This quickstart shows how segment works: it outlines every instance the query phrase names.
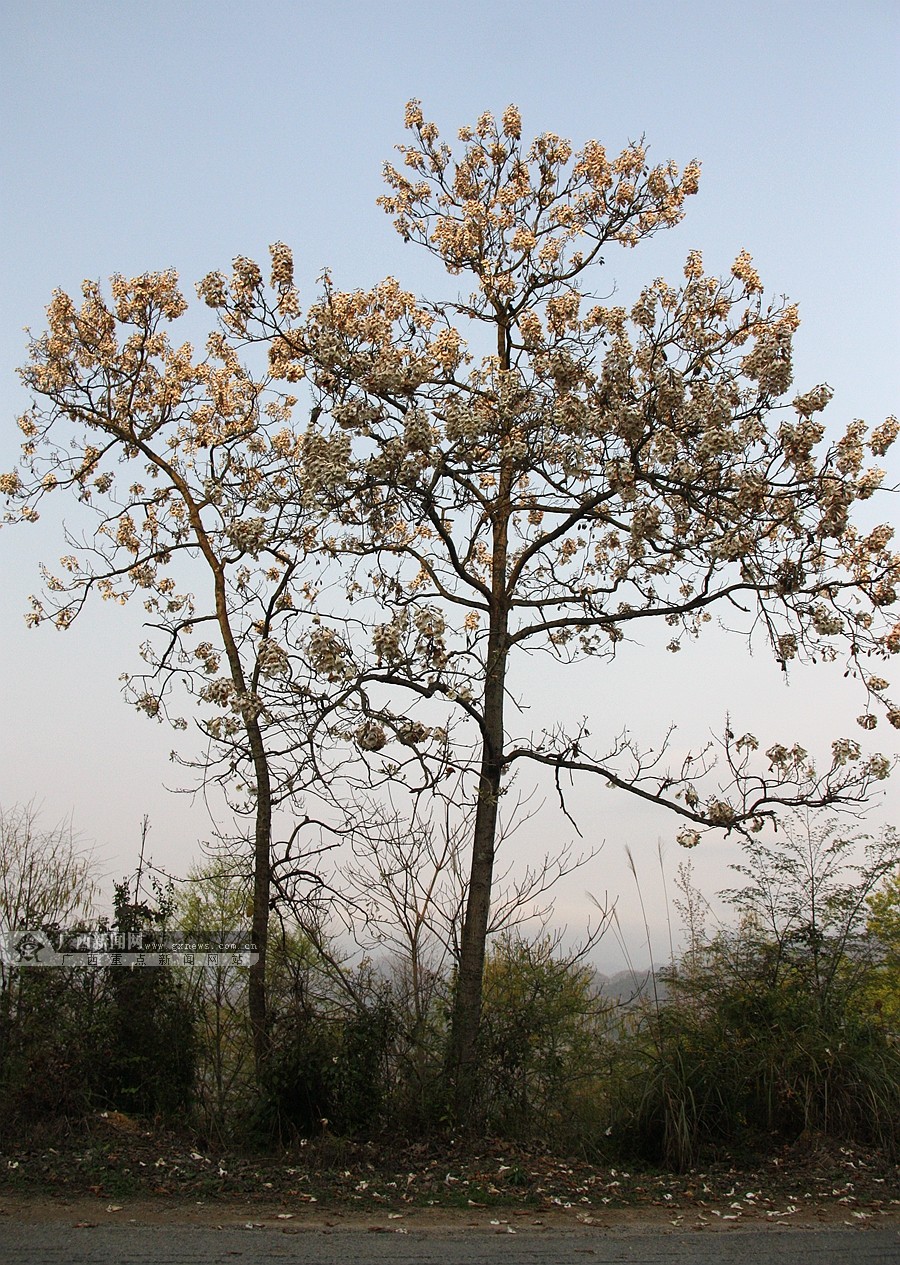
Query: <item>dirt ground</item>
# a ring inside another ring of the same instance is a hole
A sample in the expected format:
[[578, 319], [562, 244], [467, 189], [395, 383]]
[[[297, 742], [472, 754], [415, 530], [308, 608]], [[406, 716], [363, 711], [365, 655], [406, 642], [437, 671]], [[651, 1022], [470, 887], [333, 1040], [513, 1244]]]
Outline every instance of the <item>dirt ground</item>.
[[460, 1144], [395, 1146], [351, 1143], [326, 1137], [277, 1154], [257, 1155], [198, 1148], [195, 1140], [116, 1113], [103, 1113], [78, 1135], [32, 1137], [26, 1145], [0, 1145], [0, 1220], [54, 1221], [82, 1227], [106, 1223], [271, 1226], [289, 1233], [305, 1228], [362, 1228], [377, 1232], [430, 1227], [513, 1226], [719, 1229], [747, 1226], [900, 1226], [900, 1167], [876, 1151], [812, 1136], [753, 1159], [722, 1156], [685, 1174], [585, 1162], [491, 1140], [476, 1147]]
[[788, 1209], [777, 1212], [746, 1206], [728, 1213], [698, 1205], [692, 1210], [644, 1207], [606, 1209], [564, 1208], [531, 1209], [495, 1207], [488, 1210], [424, 1207], [398, 1212], [335, 1207], [324, 1209], [291, 1203], [289, 1199], [274, 1203], [234, 1200], [209, 1202], [162, 1198], [127, 1198], [119, 1205], [97, 1197], [62, 1198], [54, 1195], [0, 1196], [0, 1223], [5, 1217], [21, 1223], [55, 1223], [84, 1228], [116, 1222], [142, 1226], [190, 1225], [281, 1229], [283, 1233], [330, 1229], [363, 1229], [373, 1233], [420, 1229], [453, 1229], [499, 1227], [562, 1229], [585, 1225], [614, 1230], [667, 1230], [671, 1227], [722, 1232], [740, 1227], [759, 1229], [790, 1226], [795, 1229], [829, 1226], [900, 1228], [900, 1207], [850, 1211], [839, 1205], [800, 1206], [795, 1212]]

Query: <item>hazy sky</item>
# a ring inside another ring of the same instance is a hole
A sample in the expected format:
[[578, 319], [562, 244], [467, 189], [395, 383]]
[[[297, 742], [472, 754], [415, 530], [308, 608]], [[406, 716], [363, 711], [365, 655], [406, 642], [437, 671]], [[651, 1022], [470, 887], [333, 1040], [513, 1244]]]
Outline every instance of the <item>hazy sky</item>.
[[[797, 382], [805, 388], [824, 379], [836, 390], [827, 418], [835, 430], [857, 415], [875, 424], [898, 408], [898, 154], [900, 11], [894, 0], [710, 3], [687, 0], [489, 0], [440, 3], [181, 0], [4, 0], [2, 8], [2, 293], [0, 297], [0, 470], [12, 469], [19, 446], [14, 420], [29, 402], [14, 373], [25, 357], [25, 325], [39, 332], [53, 287], [77, 291], [82, 279], [176, 267], [186, 287], [239, 252], [259, 259], [277, 238], [293, 245], [306, 299], [325, 264], [346, 289], [394, 274], [413, 289], [434, 287], [434, 271], [400, 242], [377, 206], [381, 165], [402, 138], [403, 105], [415, 95], [448, 137], [484, 110], [519, 104], [527, 133], [553, 129], [580, 144], [592, 136], [614, 150], [645, 134], [654, 160], [701, 158], [704, 178], [683, 225], [633, 253], [609, 256], [603, 279], [626, 296], [661, 273], [677, 281], [687, 249], [701, 248], [709, 269], [726, 270], [741, 247], [749, 249], [768, 289], [799, 301], [803, 323], [797, 341]], [[59, 520], [48, 514], [38, 525], [0, 531], [2, 694], [0, 698], [0, 805], [36, 799], [49, 823], [69, 814], [111, 878], [133, 867], [143, 813], [151, 816], [154, 859], [182, 873], [212, 827], [202, 804], [165, 793], [162, 784], [183, 785], [167, 756], [178, 737], [131, 712], [119, 697], [118, 676], [135, 665], [141, 612], [94, 608], [68, 633], [25, 630], [22, 615], [38, 584], [37, 563], [63, 553]], [[805, 673], [786, 690], [772, 664], [747, 658], [739, 644], [715, 638], [673, 660], [634, 648], [570, 692], [577, 711], [588, 705], [616, 732], [626, 720], [650, 740], [674, 719], [688, 736], [702, 739], [732, 709], [736, 728], [825, 751], [838, 734], [862, 735], [853, 723], [858, 701], [836, 674]], [[581, 890], [621, 892], [623, 918], [635, 938], [633, 889], [623, 863], [625, 843], [632, 845], [657, 919], [653, 869], [657, 835], [675, 866], [674, 823], [591, 787], [580, 798], [589, 840], [607, 842], [601, 859], [561, 896], [560, 913], [576, 924], [585, 908]], [[692, 856], [710, 890], [721, 884], [734, 847], [710, 842]], [[550, 809], [529, 845], [536, 849], [571, 833]], [[900, 821], [894, 786], [872, 819]], [[879, 728], [875, 746], [892, 750], [896, 733]], [[897, 503], [884, 498], [879, 517], [896, 519]]]

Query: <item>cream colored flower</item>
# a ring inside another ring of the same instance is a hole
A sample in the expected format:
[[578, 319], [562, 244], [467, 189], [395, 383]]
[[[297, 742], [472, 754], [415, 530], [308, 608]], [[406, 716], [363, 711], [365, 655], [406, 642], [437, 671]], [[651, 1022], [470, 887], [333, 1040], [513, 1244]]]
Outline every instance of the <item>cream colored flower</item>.
[[512, 139], [519, 140], [521, 135], [521, 116], [518, 109], [515, 105], [511, 104], [504, 110], [502, 117], [502, 127], [504, 135]]
[[760, 293], [763, 287], [758, 274], [752, 264], [752, 258], [746, 250], [742, 250], [737, 257], [732, 265], [731, 272], [736, 278], [742, 282], [747, 293]]

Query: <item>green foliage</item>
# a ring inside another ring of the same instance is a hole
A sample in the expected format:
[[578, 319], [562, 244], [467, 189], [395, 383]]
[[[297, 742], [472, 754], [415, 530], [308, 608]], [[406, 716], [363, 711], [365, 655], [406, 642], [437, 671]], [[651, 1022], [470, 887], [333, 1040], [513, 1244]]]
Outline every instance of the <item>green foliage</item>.
[[[97, 975], [65, 969], [21, 968], [0, 958], [0, 1122], [31, 1121], [46, 1118], [73, 1118], [82, 1115], [92, 1102], [98, 1077], [97, 1042], [103, 1011]], [[70, 824], [45, 828], [32, 804], [0, 810], [0, 936], [20, 930], [43, 930], [52, 936], [59, 924], [83, 917], [90, 908], [95, 888], [91, 858], [78, 847]]]
[[[666, 988], [618, 1009], [605, 999], [582, 955], [563, 955], [550, 937], [529, 941], [513, 930], [497, 936], [485, 967], [484, 1014], [472, 1119], [493, 1135], [596, 1155], [636, 1157], [684, 1170], [712, 1149], [792, 1141], [808, 1130], [900, 1151], [900, 1002], [900, 838], [889, 828], [877, 838], [845, 836], [829, 821], [798, 817], [774, 839], [751, 840], [735, 868], [744, 883], [725, 894], [738, 915], [733, 924], [708, 936], [703, 925], [703, 900], [690, 884], [689, 866], [679, 869], [680, 909], [689, 934], [687, 949], [662, 977]], [[453, 975], [439, 971], [415, 988], [400, 965], [393, 974], [343, 959], [321, 925], [286, 923], [266, 967], [272, 1014], [270, 1051], [257, 1078], [246, 1006], [246, 969], [225, 957], [216, 969], [19, 969], [4, 983], [0, 1123], [7, 1127], [61, 1119], [74, 1122], [103, 1106], [143, 1115], [184, 1115], [211, 1137], [290, 1144], [301, 1138], [370, 1138], [389, 1126], [393, 1134], [431, 1136], [447, 1124], [448, 1102], [443, 1076]], [[193, 873], [182, 898], [157, 886], [147, 895], [118, 884], [109, 931], [143, 934], [152, 941], [177, 917], [186, 936], [218, 941], [241, 933], [247, 917], [248, 879], [224, 859]]]
[[[219, 1140], [241, 1126], [255, 1095], [252, 1041], [247, 1004], [248, 968], [225, 954], [214, 964], [178, 968], [190, 997], [196, 1024], [196, 1077], [193, 1089], [194, 1114], [206, 1137]], [[185, 941], [219, 944], [247, 934], [251, 882], [245, 868], [225, 856], [218, 856], [204, 865], [191, 868], [173, 911]]]
[[868, 929], [881, 940], [892, 955], [900, 954], [900, 868], [887, 877], [879, 889], [873, 893], [869, 899], [869, 912]]
[[397, 1027], [395, 1002], [388, 984], [377, 976], [367, 961], [350, 969], [319, 930], [306, 931], [288, 925], [283, 928], [281, 940], [270, 947], [268, 987], [272, 1004], [272, 1027], [269, 1053], [262, 1068], [249, 1125], [256, 1137], [286, 1143], [327, 1133], [354, 1137], [378, 1127], [392, 1085], [391, 1058]]
[[735, 868], [750, 881], [728, 897], [741, 912], [739, 925], [699, 944], [668, 974], [669, 998], [636, 1014], [627, 1026], [615, 1064], [621, 1098], [614, 1105], [614, 1132], [638, 1153], [681, 1168], [695, 1161], [702, 1146], [773, 1132], [792, 1139], [807, 1129], [873, 1141], [895, 1152], [900, 1142], [900, 1051], [870, 1005], [871, 984], [880, 968], [878, 948], [865, 933], [866, 903], [875, 885], [896, 862], [897, 838], [891, 830], [867, 844], [858, 862], [854, 842], [835, 834], [833, 823], [806, 822], [789, 828], [780, 848], [756, 842], [746, 849], [746, 862]]
[[280, 1028], [270, 1057], [264, 1069], [256, 1125], [264, 1134], [285, 1142], [329, 1132], [342, 1136], [360, 1135], [379, 1124], [388, 1089], [387, 1062], [394, 1021], [388, 1003], [378, 1002], [343, 1013], [295, 1013]]
[[172, 1116], [191, 1102], [194, 1082], [194, 1015], [173, 974], [165, 968], [105, 968], [23, 969], [15, 1005], [9, 1017], [5, 1055], [0, 1073], [4, 1117], [25, 1124], [47, 1119], [79, 1120], [97, 1109], [111, 1107], [131, 1114]]
[[3, 1056], [0, 1065], [0, 1120], [5, 1126], [26, 1125], [46, 1120], [79, 1120], [98, 1104], [107, 1016], [102, 978], [98, 971], [67, 969], [29, 969], [19, 971], [10, 1005], [4, 1017]]
[[[105, 973], [106, 1032], [103, 1050], [105, 1071], [99, 1089], [112, 1108], [144, 1115], [171, 1115], [190, 1104], [193, 1093], [196, 1053], [195, 1015], [181, 978], [167, 966], [148, 968], [110, 966]], [[143, 932], [148, 947], [165, 928], [174, 908], [173, 893], [154, 884], [154, 900], [142, 900], [130, 894], [127, 880], [115, 886], [113, 931], [129, 934]]]
[[[24, 1125], [47, 1119], [65, 1119], [73, 1122], [100, 1108], [111, 1107], [128, 1113], [171, 1116], [191, 1103], [195, 1072], [195, 1018], [181, 980], [167, 967], [144, 968], [113, 965], [103, 967], [19, 968], [4, 997], [4, 1045], [0, 1068], [5, 1120]], [[163, 928], [172, 910], [171, 893], [156, 889], [151, 900], [132, 898], [127, 882], [116, 885], [112, 923], [101, 921], [100, 927], [115, 933], [152, 935]]]
[[880, 964], [871, 981], [869, 992], [870, 1003], [895, 1040], [900, 1040], [900, 868], [886, 877], [882, 885], [868, 898], [869, 914], [867, 929], [878, 944], [882, 955]]
[[480, 1087], [484, 1100], [483, 1113], [491, 1129], [507, 1137], [550, 1136], [573, 1142], [580, 1128], [591, 1129], [592, 1101], [596, 1101], [610, 1007], [598, 995], [591, 970], [577, 959], [558, 955], [555, 942], [546, 937], [532, 943], [512, 934], [501, 935], [486, 963], [483, 1023], [480, 1048]]
[[379, 1125], [387, 1091], [386, 1067], [389, 1044], [394, 1025], [389, 1006], [376, 1004], [339, 1015], [310, 1014], [296, 1017], [289, 1028], [282, 1031], [264, 1073], [263, 1091], [258, 1123], [281, 1141], [320, 1135], [327, 1131], [342, 1136], [355, 1136]]

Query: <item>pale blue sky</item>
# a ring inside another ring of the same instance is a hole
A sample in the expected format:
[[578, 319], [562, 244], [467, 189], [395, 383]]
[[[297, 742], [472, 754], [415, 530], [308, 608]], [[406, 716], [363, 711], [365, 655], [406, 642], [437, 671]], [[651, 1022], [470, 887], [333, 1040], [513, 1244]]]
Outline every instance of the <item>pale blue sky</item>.
[[[605, 279], [625, 292], [661, 273], [676, 277], [688, 248], [700, 247], [710, 267], [725, 270], [741, 247], [749, 248], [767, 286], [801, 302], [797, 382], [829, 381], [837, 392], [829, 415], [835, 427], [858, 415], [877, 423], [900, 403], [897, 246], [900, 7], [889, 1], [745, 3], [643, 0], [404, 3], [169, 0], [4, 0], [0, 30], [3, 284], [0, 293], [0, 469], [11, 469], [18, 448], [14, 417], [27, 403], [13, 372], [24, 358], [24, 324], [39, 330], [52, 288], [77, 289], [82, 279], [176, 266], [189, 292], [196, 279], [240, 253], [258, 257], [279, 237], [294, 246], [306, 298], [325, 264], [347, 288], [393, 273], [413, 287], [440, 293], [431, 266], [399, 241], [374, 201], [381, 190], [380, 167], [402, 135], [403, 104], [416, 95], [448, 137], [486, 108], [520, 105], [526, 131], [555, 130], [577, 143], [594, 136], [612, 149], [645, 133], [655, 159], [703, 159], [701, 190], [681, 227], [630, 255], [608, 256]], [[0, 804], [37, 797], [52, 820], [69, 811], [115, 875], [129, 865], [143, 812], [152, 815], [154, 855], [182, 870], [198, 836], [209, 831], [202, 811], [161, 793], [174, 737], [132, 714], [118, 698], [117, 675], [133, 666], [140, 633], [137, 614], [101, 609], [67, 635], [25, 632], [21, 614], [36, 583], [36, 561], [61, 553], [58, 530], [50, 522], [0, 534], [2, 685]], [[811, 742], [830, 726], [852, 733], [853, 702], [823, 676], [784, 692], [764, 664], [746, 665], [738, 645], [695, 660], [694, 671], [722, 688], [700, 690], [688, 662], [670, 707], [702, 736], [731, 702], [777, 716]], [[603, 796], [606, 870], [586, 882], [596, 890], [618, 886], [622, 843], [641, 851], [668, 823], [631, 815], [627, 803]], [[602, 693], [646, 721], [649, 704], [634, 683], [648, 672], [636, 657]], [[725, 851], [708, 857], [714, 884]]]

